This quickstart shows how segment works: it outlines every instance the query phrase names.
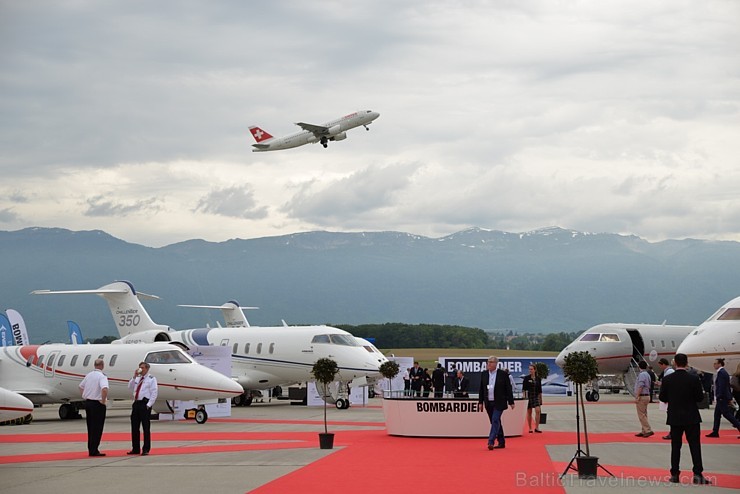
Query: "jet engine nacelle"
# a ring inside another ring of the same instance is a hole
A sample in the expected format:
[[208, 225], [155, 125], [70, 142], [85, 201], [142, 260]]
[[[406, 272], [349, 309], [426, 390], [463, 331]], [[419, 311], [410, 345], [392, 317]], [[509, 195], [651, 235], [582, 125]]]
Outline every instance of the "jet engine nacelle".
[[[328, 129], [328, 133], [333, 136], [333, 135], [338, 134], [341, 130], [341, 125], [338, 124], [333, 126]], [[341, 139], [336, 139], [339, 140]]]
[[140, 332], [129, 334], [115, 341], [117, 343], [132, 344], [141, 343], [168, 342], [172, 341], [170, 334], [164, 331], [154, 330]]
[[343, 140], [347, 138], [346, 132], [342, 132], [340, 133], [335, 135], [330, 139], [333, 141], [339, 141]]

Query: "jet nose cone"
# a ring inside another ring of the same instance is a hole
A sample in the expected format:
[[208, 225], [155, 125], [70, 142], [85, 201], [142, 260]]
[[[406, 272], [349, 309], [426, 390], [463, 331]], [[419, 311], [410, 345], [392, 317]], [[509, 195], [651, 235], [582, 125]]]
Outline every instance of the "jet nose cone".
[[556, 358], [556, 365], [557, 365], [562, 368], [564, 364], [565, 358], [570, 352], [565, 349], [560, 352]]
[[244, 393], [243, 387], [237, 382], [226, 376], [220, 376], [223, 378], [219, 380], [217, 390], [225, 397], [237, 396]]

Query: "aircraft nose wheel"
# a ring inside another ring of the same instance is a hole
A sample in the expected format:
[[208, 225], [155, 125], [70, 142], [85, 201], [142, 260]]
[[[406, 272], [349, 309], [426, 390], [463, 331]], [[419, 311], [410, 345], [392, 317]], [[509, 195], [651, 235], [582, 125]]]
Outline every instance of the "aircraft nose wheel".
[[195, 414], [195, 419], [196, 423], [201, 424], [205, 423], [207, 421], [208, 417], [207, 413], [205, 409], [198, 409]]

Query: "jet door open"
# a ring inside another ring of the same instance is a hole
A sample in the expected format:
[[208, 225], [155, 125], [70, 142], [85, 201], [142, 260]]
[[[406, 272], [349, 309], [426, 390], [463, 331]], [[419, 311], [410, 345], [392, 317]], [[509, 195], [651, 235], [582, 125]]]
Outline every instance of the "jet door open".
[[55, 374], [55, 368], [54, 366], [55, 362], [59, 356], [60, 352], [58, 351], [52, 351], [49, 355], [44, 366], [44, 377], [53, 378]]
[[638, 330], [634, 329], [626, 329], [629, 335], [632, 342], [632, 359], [637, 362], [643, 360], [644, 353], [645, 349], [644, 341], [641, 335]]

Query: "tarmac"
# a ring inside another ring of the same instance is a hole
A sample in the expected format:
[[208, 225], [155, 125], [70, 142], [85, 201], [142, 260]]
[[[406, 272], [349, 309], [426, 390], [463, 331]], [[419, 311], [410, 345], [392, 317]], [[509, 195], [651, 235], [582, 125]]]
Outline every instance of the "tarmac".
[[[293, 406], [287, 401], [274, 400], [269, 403], [256, 403], [248, 407], [232, 407], [232, 418], [213, 418], [200, 425], [191, 420], [152, 422], [153, 442], [151, 454], [146, 457], [125, 455], [130, 448], [130, 402], [116, 402], [109, 408], [101, 450], [109, 456], [97, 458], [88, 457], [86, 450], [86, 428], [84, 420], [60, 421], [57, 407], [49, 405], [36, 409], [31, 424], [0, 426], [0, 490], [5, 494], [26, 494], [30, 492], [98, 492], [111, 493], [139, 491], [201, 492], [211, 490], [224, 494], [249, 492], [352, 445], [343, 443], [331, 450], [318, 449], [318, 433], [324, 430], [322, 407]], [[678, 489], [711, 489], [712, 493], [737, 492], [740, 481], [740, 440], [737, 433], [724, 418], [719, 441], [703, 437], [711, 427], [714, 409], [702, 409], [702, 451], [707, 478], [718, 474], [722, 480], [709, 487], [667, 483], [671, 444], [659, 438], [667, 432], [664, 412], [659, 411], [657, 403], [649, 407], [649, 417], [656, 436], [647, 441], [633, 436], [639, 429], [634, 403], [628, 395], [602, 394], [600, 402], [587, 404], [589, 434], [624, 433], [621, 441], [591, 443], [591, 453], [610, 465], [641, 467], [649, 466], [662, 472], [658, 477], [643, 479], [620, 475], [614, 478], [602, 475], [596, 480], [581, 480], [569, 473], [558, 485], [569, 494], [623, 490], [650, 493], [674, 492]], [[573, 432], [573, 444], [546, 445], [554, 467], [523, 486], [525, 492], [534, 491], [537, 483], [557, 482], [560, 473], [576, 451], [574, 397], [546, 396], [543, 411], [549, 413], [542, 438], [550, 431]], [[347, 410], [327, 409], [330, 431], [340, 436], [342, 431], [363, 430], [384, 431], [382, 398], [373, 398], [364, 406], [354, 405]], [[346, 484], [347, 478], [361, 482], [371, 474], [357, 464], [355, 472], [348, 468], [342, 472], [344, 491], [353, 492]], [[335, 491], [334, 479], [301, 489], [301, 493]], [[691, 465], [688, 447], [684, 445], [682, 452], [682, 471], [690, 473]], [[468, 485], [461, 479], [458, 490], [477, 489], [477, 485]], [[527, 441], [526, 435], [511, 440]], [[500, 492], [513, 492], [513, 487]]]

